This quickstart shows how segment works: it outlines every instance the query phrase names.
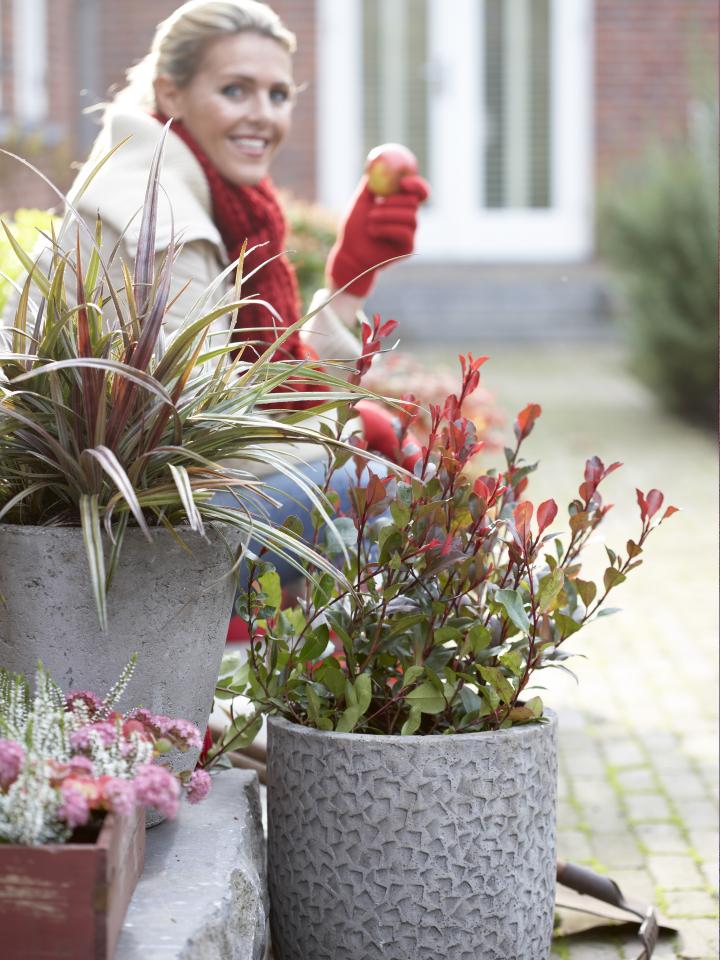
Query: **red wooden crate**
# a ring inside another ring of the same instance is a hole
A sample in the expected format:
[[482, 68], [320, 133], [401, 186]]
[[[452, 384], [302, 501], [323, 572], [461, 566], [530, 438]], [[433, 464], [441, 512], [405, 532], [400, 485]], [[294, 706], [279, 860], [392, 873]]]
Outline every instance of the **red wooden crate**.
[[144, 809], [140, 808], [131, 818], [107, 814], [96, 841], [89, 843], [50, 844], [42, 846], [0, 845], [0, 957], [8, 960], [111, 960], [129, 902], [143, 868], [145, 843]]

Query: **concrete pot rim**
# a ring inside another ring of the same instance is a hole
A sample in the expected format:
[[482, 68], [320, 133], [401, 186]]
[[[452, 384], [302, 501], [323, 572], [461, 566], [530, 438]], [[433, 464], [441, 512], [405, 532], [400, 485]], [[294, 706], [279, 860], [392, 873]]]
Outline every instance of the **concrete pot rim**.
[[268, 726], [276, 726], [286, 732], [292, 731], [296, 736], [303, 736], [309, 739], [322, 739], [359, 745], [370, 744], [408, 744], [432, 746], [441, 743], [457, 745], [474, 741], [501, 737], [505, 739], [532, 739], [541, 733], [557, 726], [558, 719], [555, 711], [546, 707], [543, 714], [544, 723], [528, 723], [500, 730], [453, 734], [439, 734], [402, 736], [398, 734], [390, 735], [380, 735], [319, 730], [315, 728], [295, 723], [277, 715], [269, 715]]
[[[81, 534], [82, 528], [80, 524], [22, 524], [8, 523], [0, 520], [0, 532], [18, 533], [21, 531], [29, 536], [41, 536], [50, 533], [61, 533], [71, 535]], [[218, 520], [204, 522], [205, 529], [217, 533], [233, 526]], [[139, 526], [127, 524], [124, 536], [132, 536], [139, 535], [148, 542]], [[151, 526], [150, 530], [153, 537], [158, 534], [167, 537], [174, 536], [165, 526]], [[193, 536], [202, 537], [191, 529], [189, 523], [174, 525], [173, 530], [180, 530]]]

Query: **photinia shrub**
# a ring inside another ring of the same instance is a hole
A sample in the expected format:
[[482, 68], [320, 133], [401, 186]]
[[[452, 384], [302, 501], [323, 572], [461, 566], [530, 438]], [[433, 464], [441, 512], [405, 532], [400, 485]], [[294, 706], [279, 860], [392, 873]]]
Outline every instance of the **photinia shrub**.
[[[676, 508], [662, 510], [663, 493], [638, 491], [639, 527], [622, 550], [606, 548], [607, 564], [598, 583], [584, 573], [582, 552], [612, 506], [604, 502], [601, 487], [621, 463], [604, 464], [598, 456], [588, 459], [564, 521], [553, 498], [536, 504], [528, 496], [529, 479], [537, 464], [524, 461], [520, 451], [542, 411], [538, 404], [527, 404], [514, 421], [515, 445], [506, 449], [504, 469], [473, 471], [473, 460], [483, 447], [475, 423], [462, 413], [466, 400], [479, 386], [483, 358], [461, 356], [461, 389], [430, 409], [428, 437], [413, 475], [384, 476], [357, 455], [350, 511], [336, 514], [332, 534], [317, 516], [315, 546], [343, 569], [351, 587], [344, 588], [328, 574], [312, 569], [305, 595], [296, 605], [282, 608], [279, 578], [270, 565], [258, 561], [251, 567], [248, 591], [238, 599], [237, 610], [247, 623], [250, 644], [247, 662], [221, 676], [217, 695], [222, 699], [244, 694], [255, 704], [255, 715], [235, 719], [215, 754], [251, 740], [265, 712], [323, 730], [377, 734], [449, 734], [490, 730], [542, 720], [544, 703], [531, 689], [540, 671], [552, 667], [566, 668], [566, 641], [594, 619], [612, 611], [605, 606], [608, 596], [642, 563], [647, 538]], [[404, 405], [404, 430], [412, 426], [414, 397]], [[337, 457], [325, 483], [330, 491]], [[296, 520], [288, 519], [287, 528], [295, 531]]]

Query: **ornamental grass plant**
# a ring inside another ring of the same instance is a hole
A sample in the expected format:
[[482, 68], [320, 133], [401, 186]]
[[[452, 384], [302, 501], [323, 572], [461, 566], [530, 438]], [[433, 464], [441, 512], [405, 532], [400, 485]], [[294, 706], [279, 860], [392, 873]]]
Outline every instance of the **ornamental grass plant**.
[[[602, 483], [622, 465], [588, 458], [563, 522], [554, 499], [533, 503], [527, 491], [537, 464], [524, 461], [521, 448], [542, 411], [538, 404], [527, 404], [514, 421], [514, 445], [505, 449], [502, 469], [488, 469], [478, 438], [476, 426], [461, 410], [478, 385], [483, 358], [461, 357], [461, 389], [430, 409], [430, 432], [412, 476], [383, 477], [359, 457], [348, 511], [335, 515], [332, 534], [317, 515], [316, 547], [343, 569], [354, 590], [321, 572], [296, 605], [284, 608], [277, 574], [262, 561], [251, 565], [249, 589], [238, 603], [251, 639], [246, 663], [228, 664], [217, 690], [221, 700], [243, 694], [255, 705], [255, 715], [235, 717], [214, 755], [252, 740], [263, 714], [278, 714], [293, 722], [328, 731], [374, 734], [456, 734], [500, 729], [543, 720], [544, 705], [539, 694], [542, 671], [549, 668], [568, 669], [566, 643], [588, 623], [611, 612], [606, 600], [643, 561], [647, 537], [677, 509], [662, 509], [663, 495], [659, 490], [636, 491], [640, 524], [621, 550], [605, 547], [607, 562], [598, 583], [584, 572], [584, 556], [612, 505], [603, 502]], [[346, 458], [344, 452], [335, 457], [325, 487], [330, 490], [333, 470]], [[351, 561], [346, 564], [336, 547], [337, 536], [343, 540]], [[414, 398], [409, 398], [403, 428], [412, 425]]]
[[[228, 334], [210, 335], [212, 323], [224, 315], [234, 318], [237, 329], [250, 340], [254, 331], [242, 329], [243, 254], [188, 309], [186, 322], [166, 343], [161, 329], [169, 301], [173, 263], [180, 249], [174, 236], [160, 264], [156, 266], [155, 239], [164, 130], [149, 175], [135, 262], [121, 264], [123, 283], [118, 288], [110, 278], [118, 250], [102, 251], [102, 223], [98, 220], [88, 262], [81, 261], [79, 231], [91, 232], [71, 203], [57, 233], [51, 224], [45, 254], [33, 259], [4, 223], [5, 237], [28, 274], [23, 284], [13, 283], [18, 304], [0, 331], [0, 522], [27, 525], [69, 525], [82, 527], [93, 590], [102, 627], [108, 622], [106, 598], [128, 523], [137, 525], [150, 541], [154, 525], [173, 529], [181, 541], [183, 528], [203, 534], [205, 524], [217, 522], [239, 531], [247, 555], [253, 544], [269, 546], [296, 566], [341, 575], [329, 561], [295, 537], [267, 521], [264, 506], [273, 502], [272, 491], [253, 471], [260, 464], [292, 479], [299, 493], [325, 515], [326, 498], [303, 474], [301, 455], [288, 454], [287, 443], [344, 445], [335, 433], [307, 420], [343, 405], [362, 392], [327, 361], [323, 370], [309, 362], [273, 361], [276, 348], [310, 316], [287, 328], [253, 363], [240, 360]], [[218, 491], [232, 492], [238, 508], [221, 507], [212, 499]], [[236, 270], [235, 290], [227, 293], [227, 278]], [[84, 187], [111, 155], [100, 160]]]

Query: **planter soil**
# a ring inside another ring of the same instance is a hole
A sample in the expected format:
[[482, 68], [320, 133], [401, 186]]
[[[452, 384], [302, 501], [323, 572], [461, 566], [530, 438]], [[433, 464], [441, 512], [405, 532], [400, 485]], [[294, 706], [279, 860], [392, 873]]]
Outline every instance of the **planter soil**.
[[497, 732], [464, 735], [394, 737], [322, 732], [271, 717], [268, 727], [268, 786], [269, 876], [273, 949], [277, 960], [463, 960], [545, 960], [550, 954], [555, 889], [556, 717], [550, 713], [546, 723], [521, 726]]

